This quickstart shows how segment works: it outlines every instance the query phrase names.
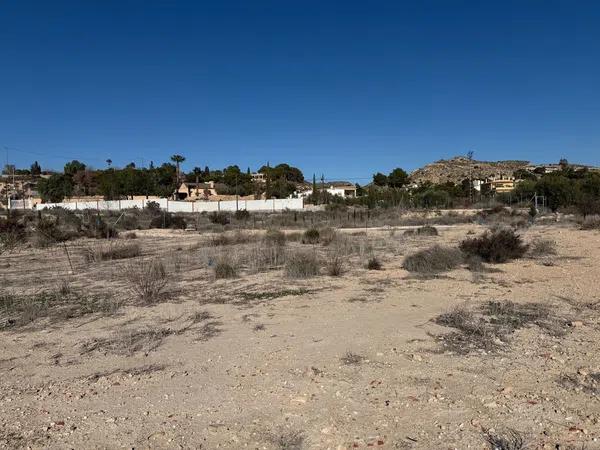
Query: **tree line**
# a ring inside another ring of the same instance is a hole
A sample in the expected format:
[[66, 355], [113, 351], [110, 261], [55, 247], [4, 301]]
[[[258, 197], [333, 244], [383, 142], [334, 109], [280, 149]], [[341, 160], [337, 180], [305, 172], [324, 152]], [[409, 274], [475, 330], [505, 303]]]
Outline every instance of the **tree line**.
[[[254, 195], [258, 198], [264, 194], [268, 198], [285, 198], [296, 190], [296, 184], [305, 181], [302, 172], [297, 168], [284, 163], [272, 167], [268, 164], [261, 167], [258, 172], [264, 174], [264, 182], [254, 181], [249, 167], [243, 172], [238, 165], [231, 165], [223, 169], [212, 170], [208, 167], [195, 167], [187, 173], [181, 171], [181, 165], [186, 159], [180, 155], [173, 155], [170, 161], [156, 167], [152, 161], [148, 167], [138, 168], [133, 162], [122, 168], [112, 167], [112, 160], [107, 160], [107, 169], [94, 169], [79, 161], [75, 160], [66, 163], [62, 173], [53, 173], [50, 177], [39, 179], [37, 189], [44, 202], [59, 202], [66, 198], [81, 196], [101, 196], [107, 200], [121, 199], [136, 196], [151, 196], [170, 197], [182, 182], [189, 183], [215, 181], [217, 194], [248, 195]], [[36, 161], [28, 173], [34, 175], [42, 174]], [[32, 171], [35, 165], [36, 172]]]

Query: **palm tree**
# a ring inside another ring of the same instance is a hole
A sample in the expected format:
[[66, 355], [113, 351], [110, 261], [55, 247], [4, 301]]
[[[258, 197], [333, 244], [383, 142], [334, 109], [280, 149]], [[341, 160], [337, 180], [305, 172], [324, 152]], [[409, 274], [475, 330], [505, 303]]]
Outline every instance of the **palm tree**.
[[180, 164], [184, 162], [186, 157], [182, 157], [184, 156], [177, 154], [173, 154], [170, 159], [176, 164], [176, 168], [177, 180], [181, 179], [180, 178]]

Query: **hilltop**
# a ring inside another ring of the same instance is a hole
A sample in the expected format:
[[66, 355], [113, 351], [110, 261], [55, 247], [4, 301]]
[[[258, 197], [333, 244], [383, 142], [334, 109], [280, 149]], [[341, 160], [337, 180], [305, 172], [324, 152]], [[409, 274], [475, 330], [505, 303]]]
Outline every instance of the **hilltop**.
[[419, 183], [430, 182], [436, 184], [448, 182], [459, 183], [471, 176], [475, 178], [483, 179], [495, 175], [511, 176], [517, 169], [525, 169], [530, 165], [529, 161], [509, 160], [493, 162], [470, 160], [466, 157], [458, 156], [448, 160], [440, 160], [413, 171], [410, 175], [411, 182]]

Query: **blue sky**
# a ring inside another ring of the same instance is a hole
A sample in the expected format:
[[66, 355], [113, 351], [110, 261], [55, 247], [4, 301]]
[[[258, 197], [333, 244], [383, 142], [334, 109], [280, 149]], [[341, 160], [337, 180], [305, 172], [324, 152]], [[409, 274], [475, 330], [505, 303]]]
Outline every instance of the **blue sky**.
[[220, 168], [233, 163], [254, 169], [267, 162], [288, 162], [301, 168], [307, 177], [323, 173], [329, 179], [343, 178], [366, 182], [374, 172], [400, 167], [410, 170], [429, 162], [474, 150], [476, 159], [525, 159], [548, 163], [565, 157], [574, 162], [600, 165], [600, 3], [579, 1], [338, 1], [136, 1], [120, 0], [52, 1], [4, 0], [0, 4], [0, 151], [20, 167], [39, 159], [43, 167], [58, 168], [74, 157], [100, 168], [108, 157], [116, 164], [162, 162], [175, 152], [186, 156], [185, 169], [201, 166]]

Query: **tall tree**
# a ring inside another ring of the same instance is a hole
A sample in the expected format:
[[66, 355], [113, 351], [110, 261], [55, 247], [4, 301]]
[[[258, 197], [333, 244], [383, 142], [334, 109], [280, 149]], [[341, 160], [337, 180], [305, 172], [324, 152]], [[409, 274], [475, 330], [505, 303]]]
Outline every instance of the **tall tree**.
[[184, 162], [186, 157], [182, 157], [184, 156], [177, 154], [173, 154], [170, 159], [176, 164], [176, 173], [178, 183], [180, 179], [180, 164]]
[[408, 174], [404, 170], [400, 168], [396, 168], [389, 174], [387, 178], [387, 182], [390, 187], [399, 188], [407, 184], [408, 182]]
[[388, 184], [387, 176], [379, 172], [373, 175], [373, 183], [378, 186], [384, 186]]
[[112, 165], [112, 161], [110, 158], [106, 160], [107, 166], [110, 168]]
[[65, 164], [64, 169], [64, 174], [72, 177], [74, 175], [78, 172], [81, 171], [85, 170], [86, 166], [86, 165], [82, 163], [77, 160], [73, 160]]
[[312, 200], [314, 205], [317, 205], [318, 203], [317, 184], [316, 180], [316, 176], [313, 172], [312, 192]]
[[41, 174], [41, 167], [37, 161], [34, 161], [30, 168], [31, 172], [31, 175], [36, 176], [42, 175]]

